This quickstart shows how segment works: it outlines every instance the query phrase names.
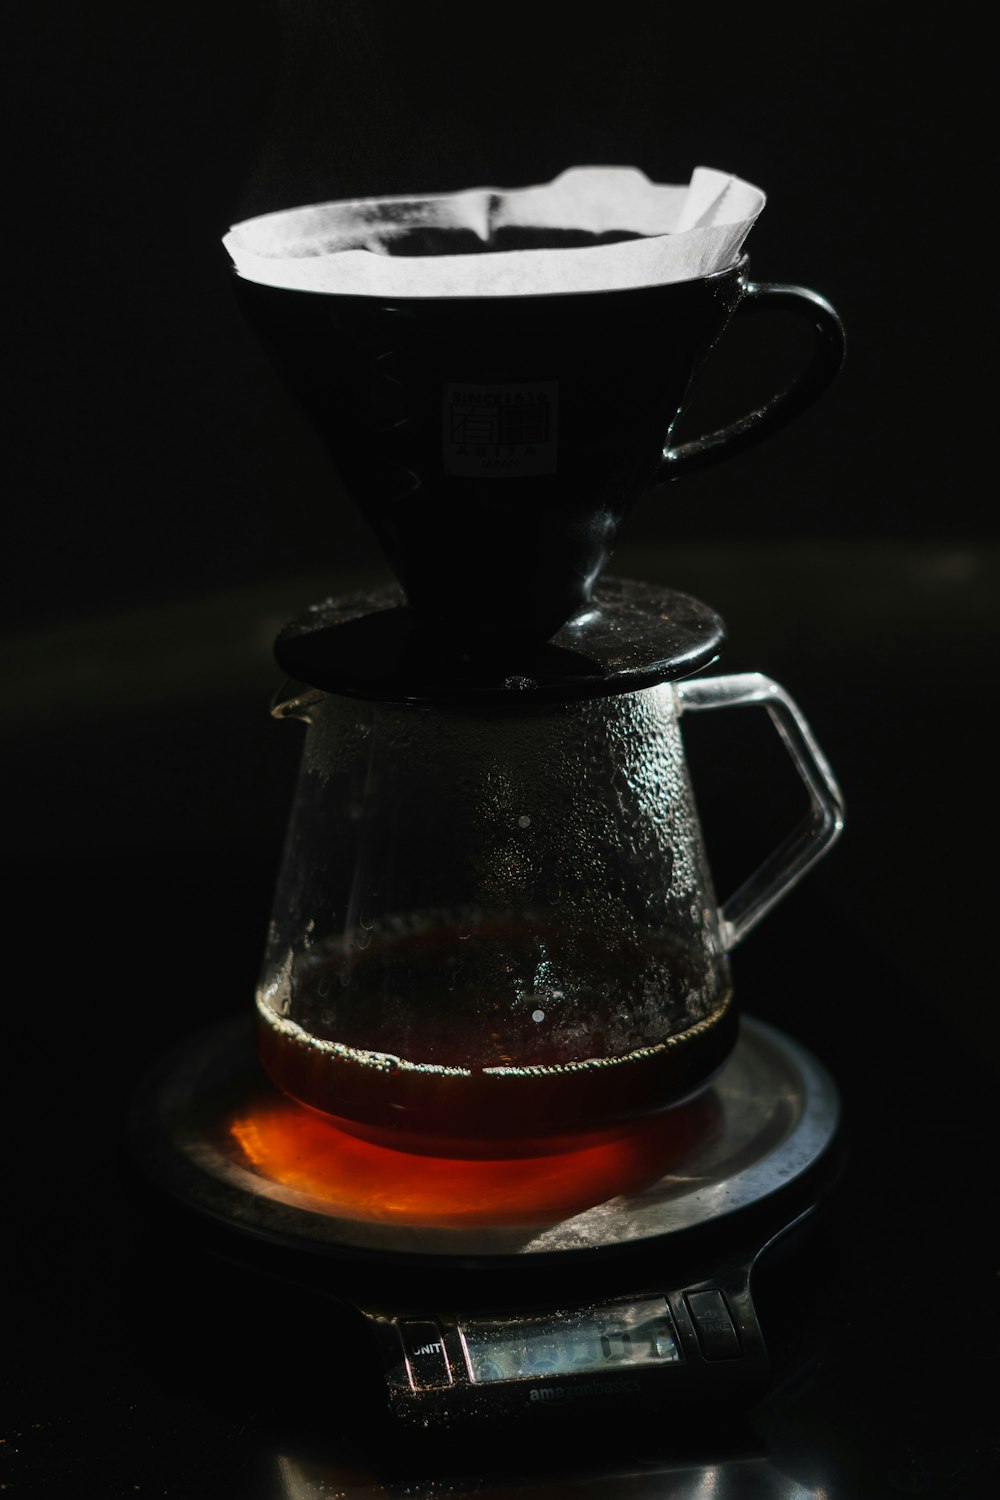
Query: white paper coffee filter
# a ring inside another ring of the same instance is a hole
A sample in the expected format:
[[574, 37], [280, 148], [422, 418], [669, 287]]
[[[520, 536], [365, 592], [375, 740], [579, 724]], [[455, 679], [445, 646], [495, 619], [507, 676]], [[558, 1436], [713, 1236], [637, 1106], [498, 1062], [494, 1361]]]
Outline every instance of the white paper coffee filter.
[[[512, 190], [480, 189], [429, 197], [385, 197], [325, 203], [262, 215], [233, 226], [223, 241], [240, 277], [274, 287], [339, 295], [415, 298], [522, 296], [634, 288], [700, 278], [732, 264], [766, 200], [763, 191], [732, 175], [706, 167], [697, 167], [687, 185], [655, 184], [635, 167], [574, 167], [544, 185]], [[638, 237], [607, 243], [562, 248], [490, 249], [501, 230], [574, 231], [596, 236], [619, 233]], [[450, 234], [463, 247], [460, 253], [418, 253], [422, 236], [447, 247]]]

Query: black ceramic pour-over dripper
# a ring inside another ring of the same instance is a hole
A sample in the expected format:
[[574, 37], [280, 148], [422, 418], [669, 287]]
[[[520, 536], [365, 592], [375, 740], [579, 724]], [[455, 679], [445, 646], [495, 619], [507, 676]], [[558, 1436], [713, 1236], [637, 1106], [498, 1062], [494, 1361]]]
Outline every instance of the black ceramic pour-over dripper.
[[[840, 319], [827, 302], [808, 290], [751, 283], [745, 259], [713, 275], [667, 285], [601, 292], [492, 297], [396, 298], [283, 290], [239, 278], [234, 281], [243, 312], [327, 446], [348, 489], [374, 530], [417, 621], [433, 634], [442, 632], [476, 650], [545, 642], [586, 606], [631, 505], [650, 485], [744, 447], [784, 424], [822, 393], [841, 363], [844, 345]], [[816, 335], [811, 359], [792, 384], [769, 402], [719, 433], [672, 448], [670, 438], [695, 372], [735, 311], [781, 306], [807, 318]]]
[[367, 700], [432, 705], [524, 706], [529, 703], [618, 695], [694, 674], [717, 659], [725, 638], [725, 624], [712, 609], [691, 597], [636, 581], [605, 576], [596, 583], [590, 604], [546, 641], [486, 641], [479, 650], [469, 651], [456, 634], [420, 621], [397, 586], [326, 600], [285, 626], [275, 641], [276, 660], [291, 680], [275, 701], [272, 711], [283, 717], [288, 702], [298, 700], [303, 683], [318, 691]]

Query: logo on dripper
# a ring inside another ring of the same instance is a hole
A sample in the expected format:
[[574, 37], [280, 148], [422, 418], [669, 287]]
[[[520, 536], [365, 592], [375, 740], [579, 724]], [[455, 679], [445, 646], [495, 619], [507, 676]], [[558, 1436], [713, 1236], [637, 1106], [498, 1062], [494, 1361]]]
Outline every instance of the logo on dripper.
[[444, 469], [446, 473], [489, 478], [518, 477], [556, 472], [558, 381], [482, 385], [454, 382], [444, 385]]

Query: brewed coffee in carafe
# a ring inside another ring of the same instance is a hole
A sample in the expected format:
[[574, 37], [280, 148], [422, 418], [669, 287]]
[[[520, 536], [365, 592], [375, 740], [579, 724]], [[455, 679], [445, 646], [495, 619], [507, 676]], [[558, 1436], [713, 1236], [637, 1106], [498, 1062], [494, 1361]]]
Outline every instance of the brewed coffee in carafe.
[[[520, 290], [489, 296], [414, 295], [415, 257], [409, 257], [410, 295], [321, 291], [240, 281], [242, 307], [324, 437], [403, 585], [359, 599], [326, 601], [281, 634], [276, 652], [290, 679], [273, 712], [305, 723], [305, 742], [257, 997], [257, 1044], [266, 1070], [287, 1093], [361, 1134], [397, 1148], [474, 1156], [546, 1151], [637, 1122], [701, 1089], [730, 1052], [736, 1032], [728, 952], [838, 835], [838, 788], [799, 711], [778, 686], [763, 676], [693, 677], [718, 656], [724, 628], [713, 611], [683, 595], [601, 576], [628, 506], [650, 483], [738, 448], [787, 420], [830, 381], [843, 349], [839, 319], [813, 292], [751, 283], [744, 259], [676, 283], [573, 292], [533, 291], [532, 273], [549, 278], [556, 245], [521, 252]], [[811, 813], [766, 863], [721, 907], [712, 887], [680, 732], [684, 712], [756, 704], [769, 712], [810, 794]], [[695, 373], [731, 315], [770, 303], [804, 315], [815, 333], [812, 357], [785, 391], [732, 428], [672, 447], [673, 426]], [[616, 228], [624, 250], [636, 233], [626, 214]], [[427, 254], [429, 288], [441, 268]]]
[[490, 1143], [585, 1130], [594, 1119], [621, 1122], [687, 1090], [728, 1051], [730, 982], [680, 744], [673, 689], [668, 683], [633, 693], [547, 705], [411, 706], [313, 694], [282, 708], [308, 719], [307, 741], [259, 1001], [262, 1052], [271, 1073], [297, 1097], [340, 1117], [428, 1142]]

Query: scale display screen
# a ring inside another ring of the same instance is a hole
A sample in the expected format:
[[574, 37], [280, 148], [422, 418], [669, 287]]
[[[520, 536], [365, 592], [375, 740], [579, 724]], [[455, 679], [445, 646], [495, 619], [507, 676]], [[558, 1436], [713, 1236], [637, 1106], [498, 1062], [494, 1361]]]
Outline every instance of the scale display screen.
[[476, 1384], [549, 1376], [618, 1372], [680, 1361], [681, 1353], [665, 1297], [655, 1297], [633, 1302], [613, 1304], [580, 1312], [547, 1315], [529, 1319], [471, 1320], [458, 1325], [471, 1378]]

